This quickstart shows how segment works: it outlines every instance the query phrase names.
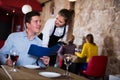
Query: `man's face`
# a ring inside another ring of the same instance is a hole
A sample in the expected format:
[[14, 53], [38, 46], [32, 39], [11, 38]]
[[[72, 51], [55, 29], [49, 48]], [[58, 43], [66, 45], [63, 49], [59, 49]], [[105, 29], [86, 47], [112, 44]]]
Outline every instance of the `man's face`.
[[40, 32], [41, 24], [40, 16], [33, 16], [31, 19], [31, 20], [27, 27], [28, 27], [28, 31], [29, 30], [33, 33], [39, 33]]
[[63, 16], [59, 15], [56, 17], [55, 25], [58, 27], [61, 27], [65, 25], [65, 20]]

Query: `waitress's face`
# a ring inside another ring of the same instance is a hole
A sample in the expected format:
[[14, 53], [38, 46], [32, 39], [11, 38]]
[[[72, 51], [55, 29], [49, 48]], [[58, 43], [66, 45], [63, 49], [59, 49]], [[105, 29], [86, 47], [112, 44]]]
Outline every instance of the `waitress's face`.
[[65, 20], [63, 16], [59, 15], [56, 17], [56, 19], [55, 23], [56, 27], [63, 27], [65, 24]]

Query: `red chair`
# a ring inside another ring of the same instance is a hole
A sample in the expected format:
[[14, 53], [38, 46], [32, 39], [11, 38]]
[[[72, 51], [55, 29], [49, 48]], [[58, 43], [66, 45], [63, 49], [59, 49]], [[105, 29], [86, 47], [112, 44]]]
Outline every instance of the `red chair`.
[[1, 49], [4, 44], [5, 40], [0, 40], [0, 47]]
[[86, 70], [83, 70], [83, 74], [89, 78], [92, 78], [92, 80], [95, 79], [96, 80], [96, 78], [103, 78], [103, 80], [104, 80], [105, 70], [106, 72], [107, 60], [107, 56], [95, 56], [91, 57], [91, 58], [89, 62]]

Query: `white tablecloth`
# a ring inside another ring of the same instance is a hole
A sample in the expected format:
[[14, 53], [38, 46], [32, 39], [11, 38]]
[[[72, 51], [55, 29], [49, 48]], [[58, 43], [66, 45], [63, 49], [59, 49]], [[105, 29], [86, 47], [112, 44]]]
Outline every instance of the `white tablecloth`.
[[109, 75], [109, 80], [120, 80], [120, 75]]

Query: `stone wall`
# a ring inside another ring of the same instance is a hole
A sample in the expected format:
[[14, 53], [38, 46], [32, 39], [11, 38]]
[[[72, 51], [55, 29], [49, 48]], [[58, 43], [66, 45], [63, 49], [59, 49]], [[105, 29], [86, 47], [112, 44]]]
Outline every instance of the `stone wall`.
[[120, 30], [120, 0], [77, 0], [77, 2], [75, 4], [75, 16], [74, 29], [73, 33], [75, 34], [75, 43], [77, 44], [81, 44], [82, 40], [82, 37], [89, 33], [92, 33], [94, 35], [95, 41], [99, 48], [99, 55], [107, 55], [109, 59], [108, 60], [108, 65], [106, 74], [120, 74], [120, 62], [119, 64], [120, 56], [120, 34], [119, 36]]
[[[70, 31], [72, 32], [72, 31], [75, 36], [75, 44], [80, 45], [82, 44], [82, 37], [89, 33], [91, 33], [94, 35], [95, 43], [98, 45], [99, 49], [99, 55], [104, 55], [108, 56], [108, 65], [106, 74], [120, 74], [120, 34], [119, 36], [120, 30], [120, 0], [77, 0], [75, 3], [75, 10], [74, 8], [75, 14], [73, 28], [70, 29], [74, 29]], [[45, 7], [43, 9], [42, 16], [42, 20], [44, 26], [44, 23], [48, 18], [53, 17], [55, 17], [57, 13], [60, 9], [65, 8], [69, 9], [70, 7], [70, 2], [69, 4], [68, 0], [52, 0], [54, 3], [54, 15], [52, 16], [50, 14], [50, 8], [51, 2], [47, 3]]]

